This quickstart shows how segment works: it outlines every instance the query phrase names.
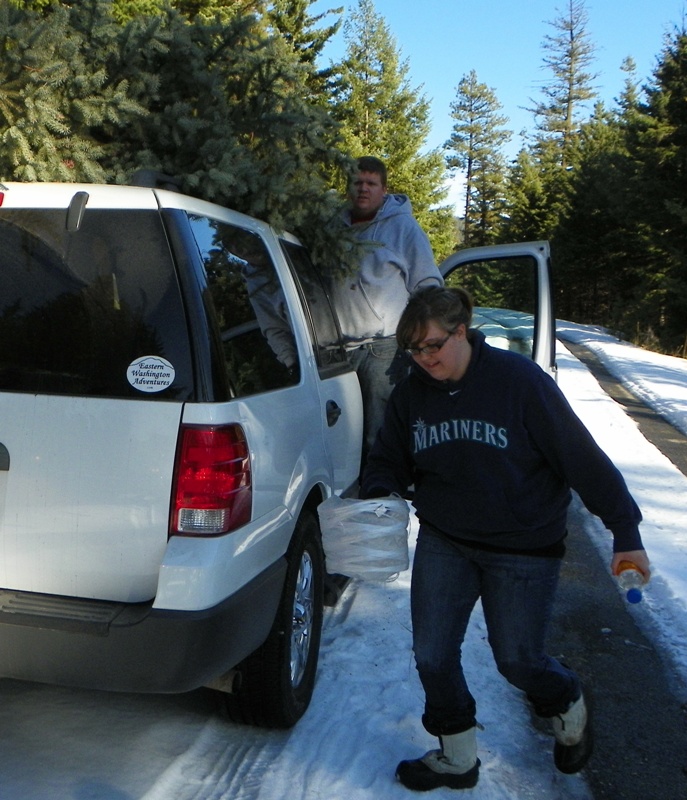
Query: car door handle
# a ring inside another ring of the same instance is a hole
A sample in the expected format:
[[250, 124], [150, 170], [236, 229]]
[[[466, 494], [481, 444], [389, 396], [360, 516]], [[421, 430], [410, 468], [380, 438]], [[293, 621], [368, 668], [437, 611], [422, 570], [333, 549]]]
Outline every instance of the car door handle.
[[0, 443], [0, 471], [8, 471], [10, 464], [10, 457], [9, 452], [4, 444]]
[[329, 400], [326, 404], [326, 409], [327, 423], [330, 428], [335, 425], [342, 413], [341, 407], [333, 400]]

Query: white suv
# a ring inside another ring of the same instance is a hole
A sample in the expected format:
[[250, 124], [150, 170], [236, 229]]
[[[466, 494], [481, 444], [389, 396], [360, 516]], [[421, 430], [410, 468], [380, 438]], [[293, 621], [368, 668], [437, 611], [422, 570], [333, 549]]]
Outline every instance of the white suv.
[[325, 568], [316, 514], [317, 504], [333, 493], [344, 493], [355, 484], [359, 469], [362, 411], [358, 381], [348, 364], [328, 298], [304, 248], [293, 238], [249, 217], [174, 192], [143, 187], [12, 183], [0, 186], [0, 676], [117, 691], [180, 692], [207, 685], [222, 689], [232, 718], [269, 726], [291, 726], [307, 708], [314, 684], [321, 625]]

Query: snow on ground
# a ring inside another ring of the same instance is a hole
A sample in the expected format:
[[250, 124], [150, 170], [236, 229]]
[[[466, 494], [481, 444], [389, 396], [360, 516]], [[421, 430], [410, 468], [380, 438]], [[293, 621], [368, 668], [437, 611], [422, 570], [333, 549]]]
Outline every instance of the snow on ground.
[[[393, 780], [397, 761], [420, 754], [435, 744], [421, 726], [422, 694], [412, 660], [408, 593], [410, 574], [406, 571], [393, 583], [358, 583], [348, 588], [338, 607], [327, 612], [318, 681], [310, 710], [292, 731], [265, 731], [233, 725], [217, 716], [206, 692], [178, 697], [152, 697], [76, 691], [11, 681], [0, 681], [0, 794], [9, 800], [392, 800], [414, 796]], [[561, 346], [559, 350], [559, 383], [580, 416], [622, 471], [645, 516], [641, 531], [655, 572], [642, 604], [627, 609], [638, 617], [646, 632], [670, 652], [678, 668], [687, 676], [687, 479], [643, 437], [618, 405], [607, 397], [583, 365]], [[523, 698], [496, 673], [485, 637], [484, 621], [478, 608], [472, 620], [465, 648], [466, 673], [478, 703], [479, 731], [480, 781], [473, 791], [435, 790], [431, 800], [468, 796], [477, 800], [590, 800], [584, 777], [558, 774], [551, 761], [552, 737], [532, 725]], [[617, 341], [602, 331], [559, 322], [559, 334], [592, 348], [609, 369], [677, 425], [687, 425], [687, 361], [659, 356]], [[585, 525], [601, 552], [610, 558], [610, 535], [587, 513]], [[411, 551], [417, 529], [411, 526]]]
[[[284, 787], [290, 785], [289, 800], [333, 799], [342, 800], [407, 800], [412, 794], [393, 779], [396, 764], [403, 758], [416, 757], [438, 744], [419, 723], [424, 699], [412, 658], [408, 601], [409, 573], [405, 572], [393, 583], [381, 584], [361, 583], [329, 620], [325, 637], [322, 670], [313, 701], [314, 713], [308, 713], [293, 732], [287, 748], [291, 755], [279, 759], [262, 785], [258, 800], [284, 800]], [[479, 733], [480, 780], [477, 788], [466, 795], [491, 800], [549, 798], [559, 800], [586, 800], [590, 796], [582, 777], [561, 775], [553, 768], [551, 754], [554, 739], [534, 729], [521, 695], [499, 676], [493, 664], [480, 609], [474, 615], [464, 652], [472, 691], [478, 699], [478, 721], [485, 729]], [[457, 793], [447, 789], [432, 791], [432, 798], [455, 798]]]

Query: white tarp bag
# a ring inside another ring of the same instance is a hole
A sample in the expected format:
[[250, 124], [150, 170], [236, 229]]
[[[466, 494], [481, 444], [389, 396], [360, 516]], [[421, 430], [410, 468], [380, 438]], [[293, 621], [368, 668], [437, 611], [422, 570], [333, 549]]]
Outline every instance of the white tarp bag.
[[384, 497], [365, 500], [332, 496], [319, 505], [318, 510], [328, 572], [364, 580], [392, 580], [409, 567], [408, 540], [409, 510], [408, 503], [399, 496]]

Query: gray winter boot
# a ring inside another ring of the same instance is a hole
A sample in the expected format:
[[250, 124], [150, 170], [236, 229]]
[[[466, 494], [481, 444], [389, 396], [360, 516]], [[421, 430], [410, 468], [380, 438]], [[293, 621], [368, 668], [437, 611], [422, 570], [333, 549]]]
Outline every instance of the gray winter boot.
[[556, 742], [554, 748], [554, 762], [558, 770], [567, 774], [577, 773], [583, 768], [591, 756], [593, 748], [593, 738], [591, 720], [591, 704], [582, 693], [579, 698], [563, 713], [552, 718], [553, 731]]
[[439, 737], [442, 749], [429, 751], [422, 758], [400, 762], [396, 771], [396, 777], [407, 788], [418, 791], [426, 791], [441, 787], [456, 789], [465, 789], [474, 787], [477, 783], [480, 762], [477, 757], [476, 734], [476, 726], [457, 734]]

